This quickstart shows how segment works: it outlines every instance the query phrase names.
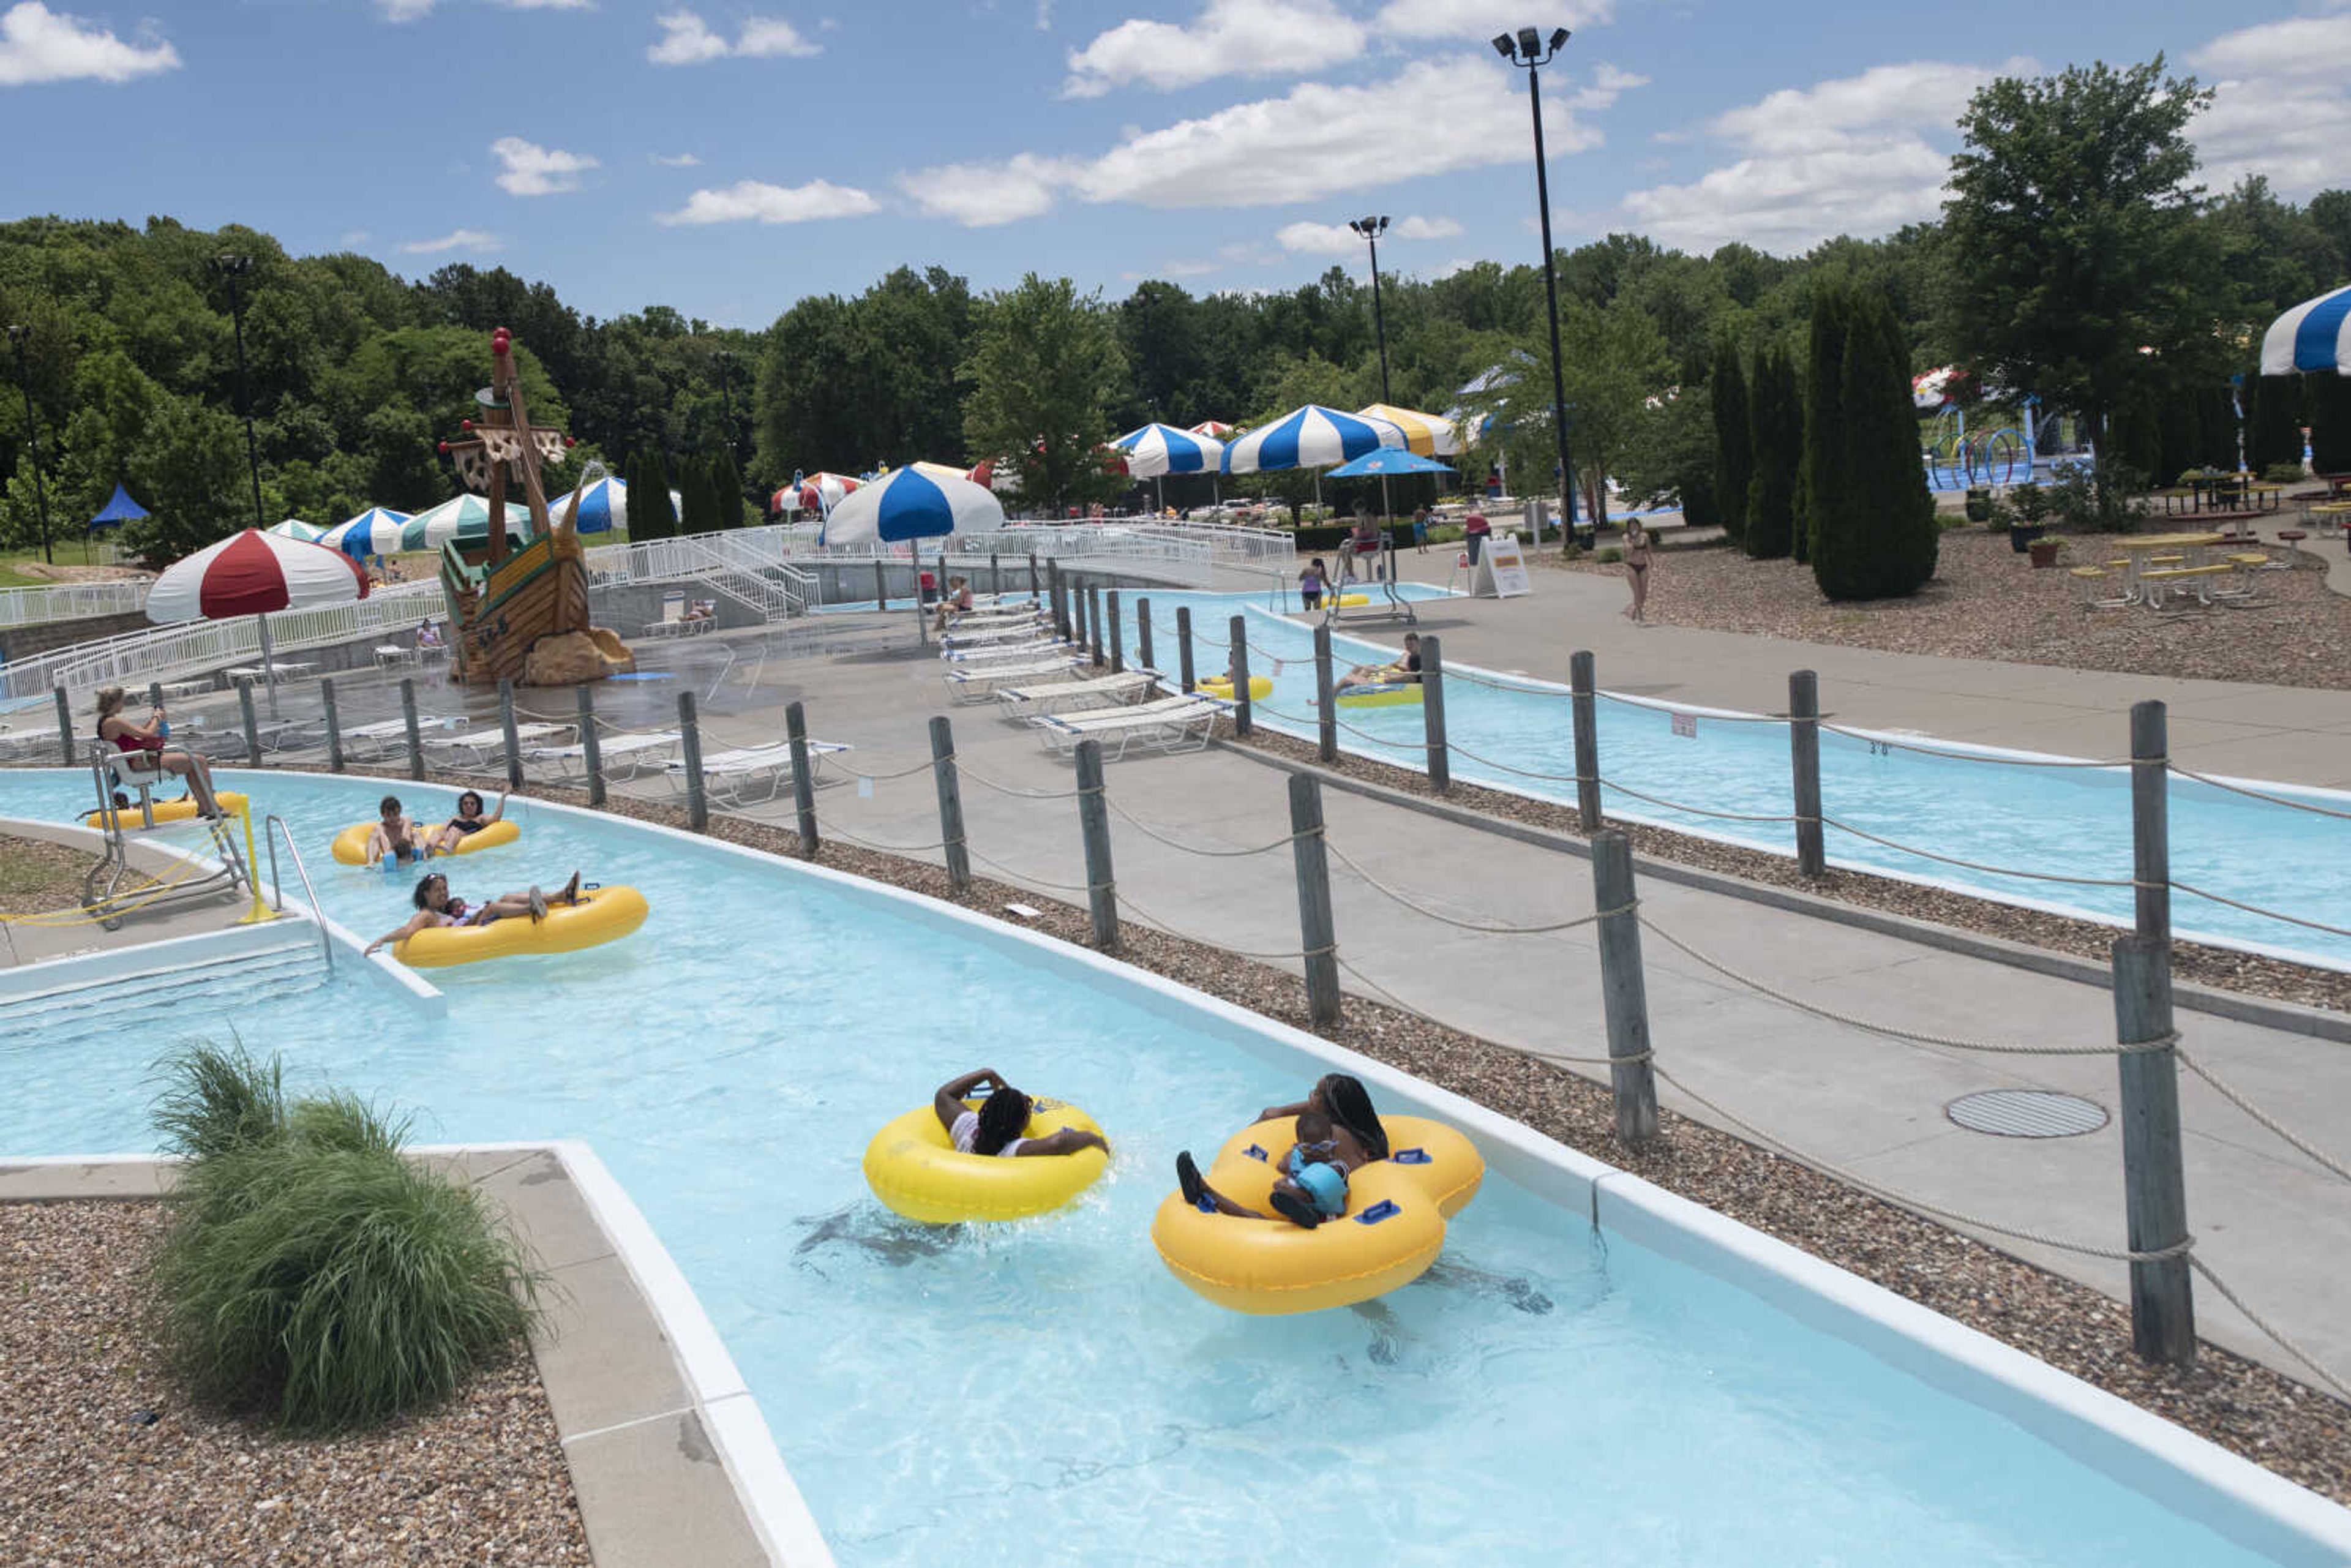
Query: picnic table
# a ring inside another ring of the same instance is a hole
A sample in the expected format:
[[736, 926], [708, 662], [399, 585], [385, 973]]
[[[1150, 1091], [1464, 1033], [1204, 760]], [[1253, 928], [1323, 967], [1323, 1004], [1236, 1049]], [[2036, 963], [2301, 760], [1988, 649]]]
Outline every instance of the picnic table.
[[2143, 597], [2140, 576], [2152, 557], [2179, 553], [2188, 566], [2205, 566], [2204, 551], [2229, 542], [2226, 534], [2209, 531], [2205, 532], [2118, 536], [2113, 539], [2113, 547], [2125, 557], [2124, 591], [2126, 597], [2135, 601]]

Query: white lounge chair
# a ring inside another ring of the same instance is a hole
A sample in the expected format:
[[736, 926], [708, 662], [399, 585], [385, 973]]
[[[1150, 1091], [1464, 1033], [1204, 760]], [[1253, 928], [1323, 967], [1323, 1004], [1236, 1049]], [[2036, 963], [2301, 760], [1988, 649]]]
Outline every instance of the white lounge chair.
[[[617, 733], [599, 740], [599, 766], [607, 780], [625, 779], [659, 771], [674, 760], [682, 737], [676, 729], [640, 733]], [[547, 768], [549, 781], [563, 784], [580, 783], [588, 780], [585, 743], [567, 745], [533, 747], [527, 752], [527, 763]]]
[[985, 701], [1008, 683], [1040, 683], [1066, 678], [1081, 667], [1081, 661], [1070, 655], [1031, 660], [988, 661], [956, 665], [946, 670], [943, 677], [951, 699], [959, 703]]
[[[347, 757], [358, 760], [388, 758], [404, 750], [406, 728], [404, 717], [350, 727], [342, 731], [341, 739]], [[468, 722], [465, 716], [419, 716], [420, 735], [441, 731], [452, 732], [465, 729]]]
[[[424, 738], [425, 748], [443, 754], [452, 764], [486, 768], [505, 759], [506, 738], [502, 727], [485, 727], [480, 729]], [[517, 746], [526, 746], [575, 734], [575, 726], [564, 724], [528, 723], [516, 726], [515, 736]]]
[[[792, 779], [792, 756], [789, 741], [727, 750], [705, 755], [701, 760], [705, 789], [712, 800], [726, 805], [738, 806], [775, 800]], [[810, 739], [807, 744], [810, 758], [811, 781], [820, 770], [824, 757], [852, 750], [851, 745]], [[674, 790], [684, 790], [689, 772], [684, 758], [670, 760], [664, 768]]]
[[1081, 645], [1047, 637], [1024, 642], [995, 643], [962, 649], [949, 648], [942, 650], [942, 660], [956, 664], [982, 664], [993, 662], [1035, 661], [1057, 655], [1075, 656]]
[[997, 691], [997, 699], [1007, 706], [1008, 716], [1026, 720], [1052, 714], [1119, 706], [1143, 699], [1159, 682], [1155, 671], [1132, 670], [1122, 673], [1056, 684], [1018, 685]]
[[1050, 750], [1071, 754], [1080, 741], [1094, 738], [1115, 759], [1134, 747], [1168, 752], [1205, 748], [1217, 721], [1231, 705], [1197, 695], [1170, 697], [1125, 706], [1035, 718], [1033, 725]]
[[957, 626], [951, 629], [942, 637], [943, 646], [952, 649], [972, 648], [1005, 643], [1033, 640], [1043, 625], [1034, 618], [1020, 618], [996, 623], [967, 628]]
[[374, 664], [379, 669], [401, 665], [419, 665], [422, 662], [422, 654], [416, 648], [394, 643], [376, 645], [372, 651]]
[[641, 635], [648, 638], [680, 634], [684, 631], [686, 607], [686, 596], [681, 591], [665, 594], [663, 601], [663, 613], [661, 621], [644, 625]]

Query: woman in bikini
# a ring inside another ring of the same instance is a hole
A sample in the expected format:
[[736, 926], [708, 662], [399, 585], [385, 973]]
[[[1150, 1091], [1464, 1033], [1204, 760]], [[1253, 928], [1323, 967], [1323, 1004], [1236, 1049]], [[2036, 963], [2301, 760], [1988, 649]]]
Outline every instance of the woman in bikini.
[[468, 789], [460, 795], [455, 815], [431, 836], [426, 844], [426, 853], [453, 854], [465, 838], [502, 820], [509, 792], [503, 791], [495, 810], [485, 816], [484, 798], [477, 792]]
[[98, 736], [102, 744], [111, 744], [127, 756], [131, 771], [155, 774], [159, 782], [164, 774], [183, 778], [202, 816], [217, 819], [225, 815], [215, 797], [207, 760], [188, 752], [164, 748], [169, 725], [162, 706], [153, 708], [148, 727], [137, 726], [121, 714], [127, 695], [121, 686], [110, 685], [98, 692]]
[[1623, 612], [1637, 623], [1644, 623], [1647, 587], [1646, 579], [1653, 557], [1650, 537], [1638, 517], [1626, 521], [1623, 549], [1623, 559], [1627, 570], [1631, 591], [1631, 603]]
[[550, 904], [577, 904], [580, 890], [580, 873], [575, 871], [567, 885], [551, 899], [535, 885], [524, 893], [509, 893], [476, 906], [451, 894], [445, 875], [429, 873], [417, 884], [412, 898], [417, 913], [396, 930], [368, 945], [362, 956], [371, 956], [384, 946], [396, 945], [423, 931], [434, 928], [488, 925], [500, 919], [528, 916], [534, 924], [546, 918]]

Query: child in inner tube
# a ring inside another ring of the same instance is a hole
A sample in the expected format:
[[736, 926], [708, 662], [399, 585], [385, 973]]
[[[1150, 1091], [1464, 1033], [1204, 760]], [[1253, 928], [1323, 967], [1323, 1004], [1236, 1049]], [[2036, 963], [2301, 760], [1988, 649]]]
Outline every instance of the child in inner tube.
[[1188, 1151], [1177, 1155], [1178, 1185], [1187, 1204], [1220, 1214], [1261, 1220], [1284, 1219], [1309, 1230], [1344, 1214], [1348, 1201], [1348, 1176], [1368, 1161], [1367, 1153], [1351, 1133], [1338, 1126], [1326, 1113], [1311, 1107], [1301, 1112], [1294, 1123], [1295, 1141], [1281, 1160], [1282, 1176], [1276, 1180], [1269, 1197], [1275, 1215], [1261, 1214], [1208, 1187]]
[[[948, 1081], [935, 1092], [934, 1110], [956, 1152], [985, 1156], [1020, 1157], [1072, 1155], [1089, 1147], [1109, 1154], [1108, 1143], [1098, 1134], [1068, 1126], [1037, 1137], [1022, 1136], [1034, 1110], [1031, 1098], [1010, 1085], [995, 1071], [982, 1068]], [[985, 1085], [993, 1087], [975, 1111], [962, 1102]]]
[[576, 869], [566, 886], [551, 898], [535, 884], [524, 893], [509, 893], [476, 906], [450, 894], [445, 875], [429, 873], [416, 885], [412, 898], [417, 913], [399, 928], [368, 945], [362, 956], [371, 956], [386, 945], [395, 945], [428, 929], [489, 925], [500, 919], [528, 916], [534, 924], [545, 919], [551, 904], [573, 905], [579, 904], [582, 879]]
[[1360, 687], [1419, 683], [1422, 667], [1420, 643], [1417, 633], [1406, 633], [1404, 642], [1404, 653], [1391, 664], [1355, 666], [1333, 686], [1334, 695]]

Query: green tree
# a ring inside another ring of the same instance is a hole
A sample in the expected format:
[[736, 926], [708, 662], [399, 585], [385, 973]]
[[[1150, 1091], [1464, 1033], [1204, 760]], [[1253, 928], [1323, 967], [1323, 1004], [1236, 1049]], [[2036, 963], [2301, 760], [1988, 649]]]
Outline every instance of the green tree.
[[1803, 442], [1803, 412], [1795, 370], [1785, 348], [1767, 343], [1756, 355], [1749, 404], [1753, 471], [1750, 482], [1743, 543], [1748, 556], [1757, 559], [1784, 558], [1792, 552], [1794, 528], [1794, 496]]
[[1714, 485], [1722, 527], [1734, 542], [1744, 538], [1748, 490], [1754, 465], [1749, 415], [1749, 392], [1737, 343], [1726, 340], [1715, 348], [1709, 406], [1715, 436]]
[[2161, 56], [2149, 63], [2118, 70], [2101, 64], [2033, 80], [2002, 77], [1977, 91], [1960, 122], [1966, 149], [1954, 159], [1944, 223], [1949, 255], [1947, 330], [1958, 351], [1992, 381], [2085, 415], [2095, 442], [2128, 389], [2145, 379], [2142, 346], [2169, 356], [2212, 340], [2228, 293], [2212, 234], [2195, 222], [2201, 191], [2189, 183], [2198, 163], [2186, 128], [2211, 97], [2191, 78], [2168, 78]]
[[1124, 355], [1098, 294], [1081, 296], [1069, 278], [1045, 280], [1031, 272], [1015, 287], [992, 294], [982, 303], [977, 345], [959, 374], [971, 390], [965, 402], [965, 430], [969, 450], [982, 459], [995, 458], [1019, 478], [1023, 497], [1055, 505], [1096, 491], [1105, 483], [1098, 449], [1108, 437], [1108, 411], [1126, 376]]
[[658, 450], [647, 449], [639, 453], [636, 462], [641, 479], [631, 483], [629, 494], [630, 532], [632, 539], [676, 538], [680, 530], [671, 497], [666, 465]]
[[2306, 377], [2304, 390], [2314, 472], [2324, 475], [2351, 474], [2351, 378], [2324, 373]]
[[1646, 408], [1612, 466], [1612, 474], [1629, 500], [1637, 507], [1678, 505], [1686, 522], [1692, 527], [1713, 527], [1723, 522], [1717, 489], [1718, 433], [1708, 386], [1695, 383], [1678, 389]]
[[2250, 402], [2246, 424], [2247, 464], [2257, 474], [2273, 466], [2290, 464], [2299, 466], [2304, 453], [2300, 422], [2301, 387], [2298, 376], [2249, 376], [2244, 383]]
[[2150, 478], [2160, 472], [2164, 458], [2161, 399], [2152, 382], [2144, 378], [2122, 389], [2111, 411], [2104, 444], [2098, 450], [2102, 466], [2108, 462], [2119, 464], [2139, 477]]
[[[240, 423], [224, 409], [187, 398], [167, 398], [160, 403], [127, 464], [125, 481], [152, 514], [148, 519], [125, 525], [120, 536], [123, 548], [151, 565], [161, 566], [255, 523], [254, 504]], [[273, 520], [284, 515], [284, 503], [272, 484], [265, 482], [261, 505], [264, 517]]]
[[1813, 472], [1812, 506], [1815, 529], [1812, 564], [1817, 584], [1831, 600], [1866, 600], [1910, 594], [1933, 577], [1938, 551], [1939, 528], [1917, 451], [1916, 421], [1911, 399], [1908, 348], [1890, 304], [1876, 290], [1863, 290], [1844, 300], [1836, 462]]
[[1841, 278], [1825, 279], [1813, 296], [1803, 394], [1803, 443], [1798, 475], [1791, 554], [1799, 563], [1813, 559], [1813, 544], [1823, 530], [1825, 512], [1849, 499], [1841, 480], [1855, 460], [1847, 420], [1842, 406], [1847, 341], [1856, 308], [1855, 293]]

